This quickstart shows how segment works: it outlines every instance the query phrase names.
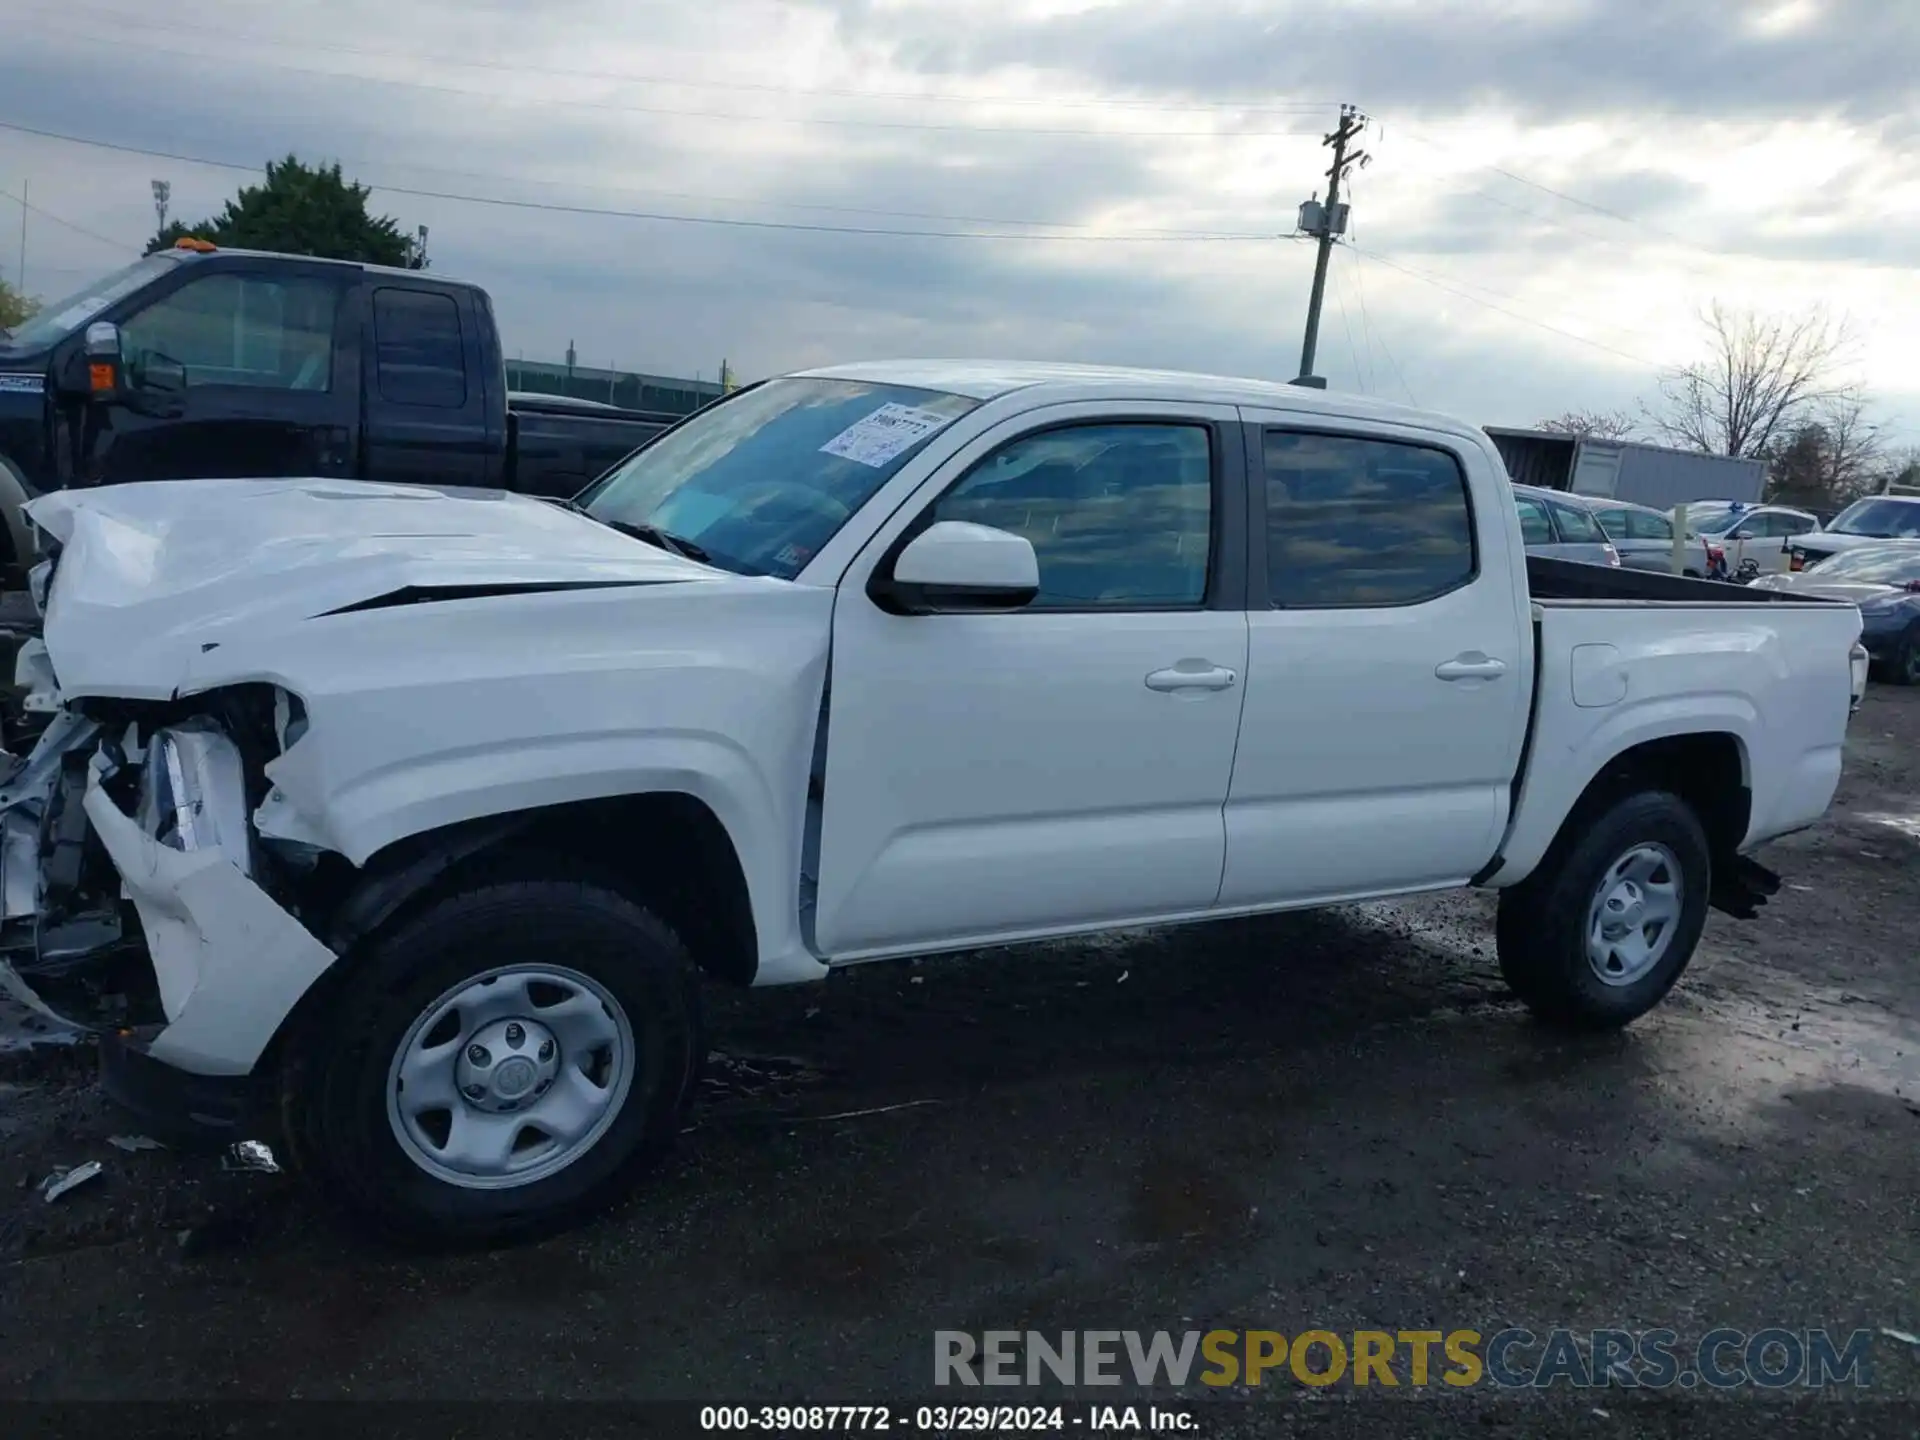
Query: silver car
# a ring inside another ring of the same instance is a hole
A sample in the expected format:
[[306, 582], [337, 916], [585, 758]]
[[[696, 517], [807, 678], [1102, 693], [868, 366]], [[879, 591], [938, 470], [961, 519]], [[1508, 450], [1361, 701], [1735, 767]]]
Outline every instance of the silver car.
[[[1672, 573], [1673, 533], [1672, 517], [1654, 509], [1624, 501], [1587, 497], [1583, 500], [1620, 556], [1623, 567]], [[1696, 535], [1691, 535], [1683, 551], [1682, 574], [1698, 578], [1706, 575], [1709, 561], [1707, 545]]]
[[1584, 501], [1562, 492], [1515, 484], [1512, 488], [1521, 523], [1524, 544], [1528, 553], [1553, 558], [1619, 567], [1622, 558]]

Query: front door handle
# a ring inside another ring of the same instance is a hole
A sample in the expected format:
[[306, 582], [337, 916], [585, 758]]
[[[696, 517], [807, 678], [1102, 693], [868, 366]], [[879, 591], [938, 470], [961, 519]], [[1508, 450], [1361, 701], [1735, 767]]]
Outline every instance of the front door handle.
[[1469, 652], [1437, 665], [1434, 674], [1443, 681], [1456, 681], [1468, 679], [1494, 679], [1504, 674], [1507, 668], [1504, 662], [1479, 652]]
[[1198, 690], [1217, 691], [1229, 689], [1238, 681], [1235, 670], [1224, 667], [1207, 665], [1203, 662], [1183, 662], [1179, 665], [1151, 672], [1144, 678], [1147, 688], [1159, 692], [1175, 692], [1183, 690]]

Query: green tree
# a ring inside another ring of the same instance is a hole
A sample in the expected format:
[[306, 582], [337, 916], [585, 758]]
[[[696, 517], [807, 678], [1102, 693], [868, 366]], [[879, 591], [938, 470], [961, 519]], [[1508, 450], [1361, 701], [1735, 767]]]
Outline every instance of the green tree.
[[265, 183], [243, 187], [219, 215], [192, 226], [173, 221], [151, 239], [146, 253], [171, 247], [182, 238], [198, 238], [220, 245], [419, 269], [427, 267], [423, 250], [392, 217], [371, 215], [366, 207], [371, 188], [345, 179], [340, 166], [309, 167], [290, 154], [285, 160], [267, 163]]
[[4, 280], [0, 278], [0, 329], [11, 329], [24, 323], [34, 315], [40, 307], [38, 301], [21, 293]]

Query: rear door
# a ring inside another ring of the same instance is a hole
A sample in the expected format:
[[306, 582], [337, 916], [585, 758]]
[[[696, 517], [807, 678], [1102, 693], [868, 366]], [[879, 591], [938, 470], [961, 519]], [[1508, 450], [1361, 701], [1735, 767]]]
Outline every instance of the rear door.
[[367, 350], [363, 478], [376, 481], [484, 486], [498, 481], [497, 444], [490, 433], [484, 317], [464, 287], [443, 287], [382, 276], [371, 279], [366, 300]]
[[[131, 398], [105, 408], [96, 462], [101, 480], [109, 482], [205, 477], [220, 478], [349, 474], [357, 438], [358, 364], [350, 302], [357, 269], [315, 262], [236, 259], [183, 265], [179, 282], [157, 292], [120, 320]], [[184, 378], [184, 388], [162, 394], [143, 383], [165, 370]]]
[[1298, 904], [1462, 882], [1484, 865], [1498, 844], [1529, 709], [1530, 645], [1521, 554], [1511, 549], [1508, 492], [1488, 457], [1461, 438], [1399, 426], [1320, 423], [1282, 412], [1249, 412], [1253, 548], [1247, 696], [1226, 812], [1228, 852], [1220, 908]]

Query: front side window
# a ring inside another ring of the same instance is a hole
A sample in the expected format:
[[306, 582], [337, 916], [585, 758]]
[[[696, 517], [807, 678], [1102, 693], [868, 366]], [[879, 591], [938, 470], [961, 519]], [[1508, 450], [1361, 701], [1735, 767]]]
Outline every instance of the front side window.
[[1040, 593], [1026, 609], [1159, 608], [1201, 605], [1205, 597], [1212, 529], [1212, 450], [1209, 429], [1199, 425], [1143, 422], [1062, 427], [1013, 440], [976, 465], [933, 509], [934, 521], [969, 521], [1023, 535], [1033, 544], [1039, 567]]
[[393, 404], [459, 410], [467, 400], [465, 352], [458, 303], [448, 294], [385, 287], [375, 292], [373, 305], [376, 348], [376, 383], [381, 398]]
[[1268, 431], [1264, 439], [1269, 590], [1275, 606], [1297, 608], [1407, 605], [1432, 599], [1469, 581], [1477, 571], [1472, 516], [1464, 471], [1453, 454], [1434, 447], [1351, 436]]
[[1590, 512], [1579, 507], [1549, 502], [1564, 542], [1598, 544], [1606, 543], [1607, 537]]
[[845, 379], [790, 377], [743, 390], [668, 430], [603, 476], [579, 497], [590, 515], [614, 526], [643, 526], [695, 544], [716, 565], [742, 573], [792, 579], [844, 523], [939, 432], [980, 404], [970, 397], [906, 386]]
[[334, 322], [338, 291], [331, 282], [313, 278], [270, 277], [224, 271], [194, 279], [126, 321], [121, 330], [128, 367], [137, 384], [147, 363], [162, 359], [182, 365], [189, 388], [216, 386], [318, 392], [331, 390]]

